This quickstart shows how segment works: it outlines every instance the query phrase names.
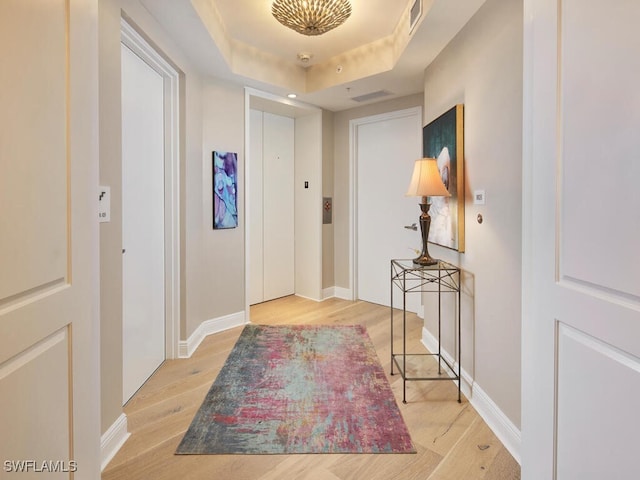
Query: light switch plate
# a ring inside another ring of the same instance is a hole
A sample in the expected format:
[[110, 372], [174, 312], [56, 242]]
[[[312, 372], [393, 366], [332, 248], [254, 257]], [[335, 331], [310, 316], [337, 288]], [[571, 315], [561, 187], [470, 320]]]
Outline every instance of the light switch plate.
[[99, 205], [98, 206], [99, 210], [98, 214], [100, 223], [110, 222], [110, 187], [106, 186], [99, 186], [99, 196], [98, 194]]
[[484, 205], [485, 203], [485, 191], [483, 190], [474, 190], [473, 195], [474, 195], [474, 199], [473, 203], [477, 205]]

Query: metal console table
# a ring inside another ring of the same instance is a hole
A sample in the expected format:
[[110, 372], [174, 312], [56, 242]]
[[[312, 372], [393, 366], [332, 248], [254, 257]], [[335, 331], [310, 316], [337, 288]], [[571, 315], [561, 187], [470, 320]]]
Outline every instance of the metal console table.
[[[406, 260], [392, 259], [391, 265], [391, 375], [394, 375], [394, 363], [403, 379], [403, 403], [406, 403], [406, 381], [435, 380], [457, 380], [458, 386], [458, 402], [461, 403], [461, 371], [460, 346], [461, 342], [460, 325], [460, 268], [440, 260], [436, 265], [424, 266], [413, 264], [413, 260]], [[419, 293], [422, 292], [438, 293], [438, 353], [407, 353], [406, 336], [406, 293]], [[457, 370], [442, 356], [441, 345], [442, 293], [453, 293], [457, 295], [457, 344], [455, 348], [457, 357]], [[402, 291], [402, 353], [394, 353], [394, 304], [393, 300], [394, 284]], [[407, 360], [426, 363], [429, 359], [436, 359], [438, 364], [438, 376], [412, 376], [408, 369]], [[443, 370], [448, 374], [442, 377]]]

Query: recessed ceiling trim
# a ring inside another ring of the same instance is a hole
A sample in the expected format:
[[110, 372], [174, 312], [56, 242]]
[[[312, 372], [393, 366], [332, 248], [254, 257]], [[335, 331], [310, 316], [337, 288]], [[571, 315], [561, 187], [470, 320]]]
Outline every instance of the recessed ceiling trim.
[[[408, 3], [392, 34], [373, 42], [361, 46], [334, 57], [324, 62], [310, 66], [287, 60], [230, 37], [217, 8], [213, 0], [192, 0], [192, 4], [203, 22], [212, 39], [219, 46], [223, 57], [232, 72], [239, 75], [272, 85], [303, 93], [309, 93], [365, 78], [392, 70], [408, 44], [410, 39], [408, 28], [412, 3]], [[337, 65], [344, 67], [337, 73]]]
[[[413, 31], [409, 34], [409, 14], [406, 23], [399, 18], [414, 5], [415, 0], [352, 0], [353, 13], [345, 25], [320, 37], [304, 37], [280, 25], [270, 13], [271, 0], [138, 0], [140, 7], [128, 11], [151, 36], [168, 39], [167, 52], [187, 74], [199, 74], [204, 79], [212, 78], [238, 85], [251, 87], [284, 95], [295, 90], [300, 101], [320, 106], [334, 112], [366, 104], [353, 102], [350, 97], [364, 93], [385, 89], [394, 93], [394, 97], [385, 97], [380, 100], [418, 93], [424, 88], [424, 70], [487, 0], [446, 1], [442, 0], [422, 0], [422, 13]], [[365, 48], [348, 56], [349, 61], [332, 61], [325, 72], [307, 72], [296, 56], [300, 51], [311, 51], [315, 54], [310, 64], [321, 64], [343, 53], [376, 41], [394, 32], [395, 25], [410, 38], [405, 49], [400, 41], [389, 53], [383, 52], [384, 58], [378, 57], [373, 47], [370, 52]], [[256, 46], [261, 57], [267, 52], [293, 64], [301, 71], [293, 74], [297, 69], [286, 66], [287, 73], [272, 76], [265, 74], [266, 66], [260, 70], [260, 79], [254, 79], [248, 64], [237, 58], [250, 53], [233, 41]], [[360, 68], [380, 61], [384, 62], [386, 71], [368, 74]], [[293, 78], [289, 78], [286, 85], [278, 84], [289, 76], [296, 77], [296, 83], [302, 84], [302, 89], [290, 84]], [[364, 8], [365, 12], [361, 18], [361, 5], [377, 8]], [[341, 74], [336, 73], [337, 65], [344, 66]], [[345, 86], [351, 87], [351, 93], [345, 94]], [[212, 11], [211, 4], [218, 10], [219, 16]], [[401, 49], [400, 53], [392, 53], [395, 48]]]
[[[369, 77], [392, 70], [409, 43], [410, 39], [408, 29], [410, 9], [408, 5], [392, 34], [375, 42], [356, 48], [334, 57], [325, 62], [312, 65], [307, 71], [307, 92], [313, 92]], [[338, 66], [342, 66], [338, 74], [337, 70]]]
[[219, 12], [214, 3], [209, 0], [191, 0], [192, 5], [212, 39], [217, 46], [228, 65], [231, 63], [232, 49], [231, 38], [227, 31], [223, 20]]
[[306, 71], [304, 67], [294, 62], [285, 60], [280, 57], [247, 44], [232, 39], [232, 60], [229, 65], [233, 73], [240, 75], [272, 85], [275, 85], [291, 91], [306, 92]]
[[308, 115], [314, 113], [320, 112], [322, 109], [316, 106], [304, 103], [297, 100], [282, 97], [278, 95], [267, 92], [250, 87], [245, 87], [245, 95], [248, 100], [249, 109], [251, 108], [294, 118]]

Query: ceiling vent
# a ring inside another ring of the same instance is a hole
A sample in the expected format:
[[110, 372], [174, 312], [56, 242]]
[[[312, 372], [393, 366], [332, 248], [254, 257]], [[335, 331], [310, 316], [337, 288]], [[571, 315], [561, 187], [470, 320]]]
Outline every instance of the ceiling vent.
[[410, 15], [410, 33], [412, 32], [415, 26], [420, 18], [422, 11], [422, 0], [415, 0], [411, 8]]
[[375, 99], [392, 95], [392, 93], [386, 90], [381, 90], [377, 91], [362, 95], [356, 97], [352, 97], [352, 100], [356, 102], [364, 102]]

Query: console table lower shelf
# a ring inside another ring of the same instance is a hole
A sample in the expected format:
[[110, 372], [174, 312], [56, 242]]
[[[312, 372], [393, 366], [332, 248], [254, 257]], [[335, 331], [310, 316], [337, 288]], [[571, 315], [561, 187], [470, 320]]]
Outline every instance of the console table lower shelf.
[[406, 382], [411, 381], [457, 381], [458, 385], [458, 402], [461, 403], [461, 392], [460, 377], [453, 366], [440, 354], [436, 353], [426, 353], [422, 354], [414, 353], [409, 354], [393, 354], [392, 358], [391, 375], [395, 375], [394, 368], [394, 364], [403, 381], [403, 403], [407, 404], [406, 397]]
[[[440, 261], [436, 265], [422, 266], [413, 264], [411, 260], [391, 260], [391, 375], [394, 375], [394, 365], [403, 380], [403, 403], [407, 404], [406, 397], [406, 381], [429, 381], [438, 380], [457, 381], [458, 391], [458, 402], [461, 402], [460, 322], [460, 269], [450, 264]], [[438, 347], [437, 353], [408, 353], [406, 342], [406, 293], [427, 292], [437, 293], [438, 303], [438, 331], [437, 335]], [[457, 355], [456, 361], [457, 365], [453, 365], [442, 355], [441, 346], [442, 294], [453, 293], [457, 298], [457, 344], [455, 348]], [[394, 353], [394, 304], [393, 299], [394, 285], [401, 290], [403, 302], [402, 309], [402, 353]]]

